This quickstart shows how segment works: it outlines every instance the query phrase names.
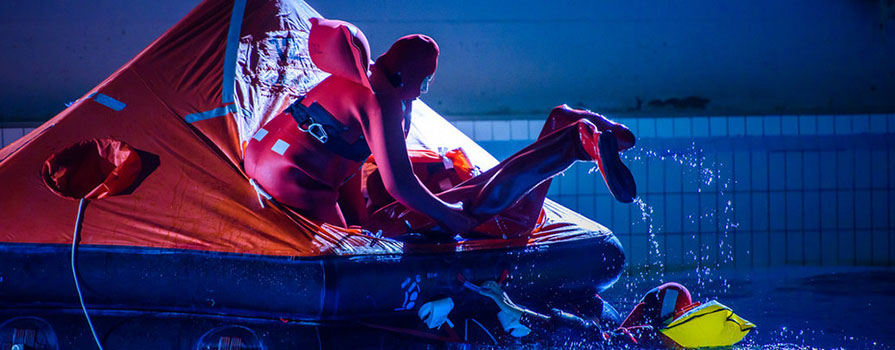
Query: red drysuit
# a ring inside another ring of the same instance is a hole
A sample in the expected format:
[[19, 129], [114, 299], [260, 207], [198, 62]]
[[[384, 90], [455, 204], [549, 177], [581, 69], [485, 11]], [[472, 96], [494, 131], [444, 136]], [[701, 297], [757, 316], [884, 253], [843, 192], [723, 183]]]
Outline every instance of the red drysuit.
[[[360, 184], [349, 183], [370, 151], [375, 155], [381, 174], [382, 185], [397, 202], [378, 211], [364, 226], [372, 230], [381, 230], [388, 236], [397, 236], [410, 231], [420, 232], [431, 229], [437, 222], [448, 237], [479, 227], [478, 231], [492, 237], [524, 237], [531, 231], [538, 219], [551, 177], [565, 170], [577, 160], [597, 161], [613, 193], [622, 192], [622, 198], [634, 199], [633, 178], [618, 158], [618, 151], [633, 145], [633, 135], [624, 127], [595, 114], [562, 106], [554, 108], [537, 141], [492, 169], [435, 196], [414, 176], [403, 139], [410, 113], [410, 101], [424, 91], [437, 65], [438, 48], [432, 39], [421, 35], [402, 37], [384, 54], [377, 59], [368, 78], [366, 73], [369, 48], [362, 33], [347, 22], [313, 19], [308, 48], [312, 59], [322, 70], [333, 73], [286, 111], [273, 119], [256, 133], [247, 146], [245, 157], [245, 172], [277, 200], [298, 210], [311, 219], [345, 226], [346, 221], [338, 201], [360, 195]], [[615, 135], [605, 146], [600, 140], [601, 131], [612, 130]]]
[[[289, 112], [283, 112], [261, 128], [247, 144], [244, 161], [246, 173], [278, 201], [295, 208], [312, 219], [337, 224], [344, 224], [337, 203], [340, 187], [357, 170], [364, 160], [355, 160], [342, 157], [326, 144], [316, 138], [307, 125], [300, 129], [298, 123]], [[309, 51], [312, 59], [319, 68], [332, 74], [308, 92], [300, 103], [308, 107], [315, 103], [323, 107], [343, 129], [327, 137], [338, 138], [348, 144], [364, 142], [361, 121], [363, 116], [379, 114], [379, 108], [367, 76], [369, 57], [369, 47], [363, 33], [344, 22], [311, 18], [312, 28], [309, 38]]]
[[411, 112], [410, 101], [417, 98], [436, 68], [438, 49], [433, 39], [420, 35], [411, 35], [400, 38], [387, 52], [378, 58], [367, 76], [369, 49], [363, 34], [349, 23], [314, 18], [309, 37], [309, 51], [311, 58], [319, 68], [332, 74], [284, 112], [262, 127], [249, 142], [246, 148], [244, 163], [247, 174], [278, 201], [294, 208], [311, 220], [345, 226], [346, 222], [339, 206], [340, 201], [355, 203], [360, 195], [360, 184], [347, 181], [357, 174], [367, 154], [372, 153], [379, 159], [386, 186], [395, 198], [441, 222], [448, 222], [456, 231], [466, 231], [473, 223], [473, 219], [461, 211], [460, 206], [445, 203], [426, 190], [413, 176], [404, 141], [404, 127]]

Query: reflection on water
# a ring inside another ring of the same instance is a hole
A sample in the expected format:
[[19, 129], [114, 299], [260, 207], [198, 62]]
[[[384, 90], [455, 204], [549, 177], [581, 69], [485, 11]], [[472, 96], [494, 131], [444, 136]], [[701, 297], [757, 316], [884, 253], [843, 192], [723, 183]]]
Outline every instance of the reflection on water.
[[[747, 336], [738, 348], [750, 349], [759, 348], [835, 348], [856, 349], [895, 348], [895, 332], [890, 330], [891, 318], [895, 313], [895, 269], [878, 268], [781, 267], [757, 269], [748, 273], [723, 269], [712, 272], [723, 277], [710, 282], [693, 271], [684, 271], [647, 274], [628, 283], [625, 288], [614, 287], [601, 294], [606, 300], [618, 301], [617, 307], [622, 313], [634, 307], [629, 293], [641, 293], [665, 281], [677, 281], [689, 287], [695, 301], [717, 300], [730, 307], [740, 316], [756, 324], [758, 328]], [[713, 292], [727, 289], [724, 293]]]

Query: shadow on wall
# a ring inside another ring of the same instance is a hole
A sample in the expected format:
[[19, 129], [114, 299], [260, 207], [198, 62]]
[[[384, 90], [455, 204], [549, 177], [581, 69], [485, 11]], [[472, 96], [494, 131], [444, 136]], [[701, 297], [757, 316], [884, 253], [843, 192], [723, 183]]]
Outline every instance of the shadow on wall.
[[[655, 99], [648, 102], [648, 106], [652, 108], [669, 108], [677, 110], [685, 110], [690, 109], [701, 110], [705, 110], [710, 101], [710, 99], [694, 96], [683, 98], [672, 98], [664, 100]], [[640, 105], [640, 100], [638, 97], [638, 109]]]

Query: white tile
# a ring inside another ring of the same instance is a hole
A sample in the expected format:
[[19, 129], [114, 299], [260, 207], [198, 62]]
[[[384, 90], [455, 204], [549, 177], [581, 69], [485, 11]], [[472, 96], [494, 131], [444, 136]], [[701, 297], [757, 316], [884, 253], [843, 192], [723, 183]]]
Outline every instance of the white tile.
[[511, 139], [510, 130], [510, 121], [492, 121], [492, 130], [493, 140], [498, 141], [507, 141]]
[[462, 132], [467, 136], [471, 138], [474, 138], [474, 125], [472, 121], [458, 121], [453, 123], [456, 128]]
[[528, 120], [512, 120], [509, 125], [510, 131], [510, 136], [511, 140], [529, 140], [528, 129]]
[[887, 114], [871, 114], [870, 117], [870, 133], [883, 134], [887, 132]]
[[710, 135], [709, 128], [709, 118], [705, 117], [692, 117], [692, 129], [693, 137], [707, 137]]
[[799, 120], [797, 116], [788, 115], [782, 117], [781, 132], [784, 135], [795, 135], [799, 134]]
[[5, 146], [12, 143], [20, 138], [24, 135], [24, 128], [3, 128], [0, 136], [3, 146]]
[[727, 117], [709, 117], [710, 127], [710, 136], [727, 136], [728, 130]]
[[674, 126], [672, 118], [657, 118], [656, 121], [656, 136], [658, 137], [665, 138], [674, 136]]
[[764, 135], [781, 135], [781, 116], [764, 116]]
[[683, 117], [679, 118], [674, 118], [674, 128], [673, 135], [676, 137], [691, 137], [691, 118], [687, 117]]
[[493, 139], [492, 135], [492, 121], [488, 120], [478, 120], [474, 122], [474, 140], [479, 141], [489, 141]]
[[813, 135], [817, 134], [817, 116], [808, 115], [806, 116], [799, 116], [799, 135]]
[[656, 124], [655, 119], [651, 118], [644, 118], [639, 120], [640, 136], [645, 137], [656, 137], [656, 127], [655, 129]]
[[764, 135], [763, 117], [759, 116], [752, 116], [746, 117], [745, 124], [745, 131], [747, 135], [759, 136]]
[[835, 127], [834, 116], [827, 115], [817, 116], [817, 134], [822, 135], [830, 135], [835, 134]]
[[745, 135], [746, 132], [745, 127], [745, 118], [741, 116], [732, 116], [728, 118], [728, 128], [730, 136], [738, 136]]
[[834, 116], [835, 132], [837, 134], [852, 134], [852, 120], [851, 116], [843, 115]]
[[528, 121], [529, 139], [534, 140], [536, 140], [540, 134], [541, 131], [544, 125], [544, 121], [534, 120], [530, 120]]
[[869, 132], [870, 122], [869, 115], [864, 114], [860, 115], [856, 115], [852, 116], [853, 121], [852, 122], [852, 128], [854, 133], [859, 134], [864, 134]]

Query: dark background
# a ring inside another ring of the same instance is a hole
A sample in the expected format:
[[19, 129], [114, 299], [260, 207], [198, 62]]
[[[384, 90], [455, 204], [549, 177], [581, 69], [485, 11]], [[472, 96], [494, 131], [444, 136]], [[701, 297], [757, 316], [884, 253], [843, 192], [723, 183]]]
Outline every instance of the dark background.
[[[714, 115], [879, 113], [895, 111], [895, 23], [890, 18], [893, 12], [878, 1], [858, 0], [718, 2], [709, 0], [691, 0], [663, 3], [640, 0], [607, 4], [588, 1], [462, 1], [440, 2], [394, 1], [377, 2], [336, 0], [309, 2], [324, 16], [352, 21], [365, 31], [375, 55], [382, 53], [400, 35], [415, 32], [429, 34], [439, 42], [442, 52], [439, 69], [425, 101], [450, 118], [472, 119], [479, 115], [517, 117], [528, 113], [540, 115], [554, 105], [565, 102], [617, 114], [694, 114]], [[0, 122], [46, 120], [115, 71], [191, 10], [199, 2], [178, 0], [94, 1], [37, 1], [3, 1], [0, 9]]]

